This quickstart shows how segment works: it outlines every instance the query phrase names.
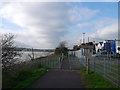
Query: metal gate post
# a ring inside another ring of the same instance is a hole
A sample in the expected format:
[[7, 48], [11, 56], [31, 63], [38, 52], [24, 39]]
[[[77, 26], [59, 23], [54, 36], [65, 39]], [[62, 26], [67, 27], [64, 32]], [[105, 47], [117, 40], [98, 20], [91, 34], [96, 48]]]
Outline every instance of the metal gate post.
[[106, 61], [104, 57], [104, 77], [106, 77]]
[[90, 58], [87, 58], [87, 64], [86, 68], [87, 70], [87, 74], [91, 73], [90, 72]]
[[94, 73], [95, 71], [95, 56], [93, 59], [94, 69]]

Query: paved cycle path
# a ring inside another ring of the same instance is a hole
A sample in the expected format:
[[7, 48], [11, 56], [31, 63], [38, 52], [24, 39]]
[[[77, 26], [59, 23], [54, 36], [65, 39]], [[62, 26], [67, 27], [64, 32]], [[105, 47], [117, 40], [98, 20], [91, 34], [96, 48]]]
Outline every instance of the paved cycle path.
[[50, 70], [43, 76], [37, 80], [31, 85], [30, 84], [29, 88], [85, 88], [85, 84], [83, 84], [82, 76], [81, 75], [79, 71], [80, 70], [70, 70], [69, 60], [68, 59], [70, 58], [63, 60], [62, 62], [61, 69], [54, 69]]

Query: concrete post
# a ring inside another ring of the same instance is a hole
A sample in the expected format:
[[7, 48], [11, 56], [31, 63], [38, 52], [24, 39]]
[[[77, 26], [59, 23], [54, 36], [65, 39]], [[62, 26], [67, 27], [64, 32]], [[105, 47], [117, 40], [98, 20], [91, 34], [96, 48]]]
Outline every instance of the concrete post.
[[63, 61], [63, 56], [64, 56], [62, 52], [62, 59]]
[[90, 55], [89, 50], [90, 49], [86, 49], [86, 54], [87, 60], [86, 69], [86, 73], [89, 74], [90, 70], [90, 60], [89, 53]]
[[106, 77], [106, 61], [104, 57], [104, 77]]
[[86, 65], [86, 71], [88, 75], [90, 72], [90, 63], [92, 55], [92, 49], [88, 48], [87, 50], [86, 48], [87, 55], [86, 53], [87, 61], [87, 65], [86, 63], [87, 67]]
[[90, 72], [90, 59], [88, 57], [87, 61], [87, 65], [86, 69], [88, 70], [86, 70], [88, 75]]

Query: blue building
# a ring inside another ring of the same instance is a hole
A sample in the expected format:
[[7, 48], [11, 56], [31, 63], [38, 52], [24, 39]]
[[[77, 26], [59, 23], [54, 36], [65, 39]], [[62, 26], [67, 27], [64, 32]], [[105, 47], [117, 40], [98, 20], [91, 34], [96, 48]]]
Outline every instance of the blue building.
[[116, 53], [116, 41], [112, 41], [104, 43], [104, 51]]

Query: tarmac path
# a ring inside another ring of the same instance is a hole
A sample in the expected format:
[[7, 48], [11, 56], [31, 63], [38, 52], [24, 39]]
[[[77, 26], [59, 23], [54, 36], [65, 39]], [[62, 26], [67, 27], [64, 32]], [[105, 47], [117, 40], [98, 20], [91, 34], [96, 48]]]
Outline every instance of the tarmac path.
[[70, 61], [68, 60], [73, 60], [73, 57], [70, 58], [70, 57], [62, 61], [61, 69], [51, 69], [43, 76], [34, 82], [33, 84], [28, 87], [29, 88], [85, 88], [85, 84], [84, 83], [81, 75], [79, 70], [71, 70], [70, 65]]

